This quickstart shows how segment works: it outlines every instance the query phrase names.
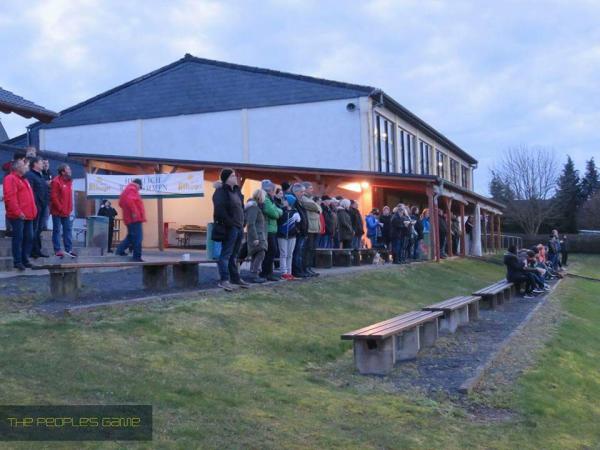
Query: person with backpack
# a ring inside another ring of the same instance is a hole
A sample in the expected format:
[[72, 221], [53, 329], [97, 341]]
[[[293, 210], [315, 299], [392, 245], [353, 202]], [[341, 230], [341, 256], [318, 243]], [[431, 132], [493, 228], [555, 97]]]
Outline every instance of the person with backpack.
[[297, 224], [296, 240], [293, 253], [292, 266], [292, 275], [296, 278], [307, 278], [313, 276], [306, 270], [305, 249], [308, 233], [309, 222], [307, 212], [303, 206], [302, 199], [305, 194], [305, 188], [303, 184], [299, 183], [294, 183], [291, 188], [292, 195], [296, 198], [294, 204], [301, 220]]
[[267, 229], [265, 217], [263, 213], [265, 201], [267, 194], [263, 189], [258, 189], [253, 192], [252, 198], [248, 200], [245, 206], [245, 220], [247, 228], [247, 255], [251, 257], [250, 271], [253, 277], [249, 281], [255, 283], [265, 283], [267, 279], [259, 275], [267, 249]]
[[297, 200], [295, 196], [287, 193], [282, 200], [283, 211], [278, 221], [278, 228], [277, 235], [279, 251], [280, 267], [282, 273], [282, 278], [289, 281], [296, 279], [292, 272], [292, 262], [294, 250], [296, 243], [296, 237], [299, 223], [301, 222], [301, 216], [294, 206]]

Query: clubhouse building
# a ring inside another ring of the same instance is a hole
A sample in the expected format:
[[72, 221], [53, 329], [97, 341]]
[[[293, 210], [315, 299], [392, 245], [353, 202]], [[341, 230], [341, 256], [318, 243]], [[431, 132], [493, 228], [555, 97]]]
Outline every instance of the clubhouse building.
[[[499, 247], [502, 205], [473, 191], [473, 179], [477, 161], [452, 141], [377, 88], [198, 58], [188, 54], [178, 61], [98, 95], [63, 111], [50, 123], [37, 122], [28, 127], [27, 133], [6, 142], [14, 146], [34, 145], [41, 150], [61, 153], [82, 163], [89, 173], [122, 174], [169, 173], [204, 170], [204, 197], [145, 200], [149, 222], [145, 228], [145, 246], [163, 247], [170, 236], [162, 230], [189, 225], [204, 226], [212, 220], [212, 182], [218, 179], [219, 170], [226, 166], [236, 169], [242, 176], [244, 194], [249, 195], [262, 179], [268, 178], [276, 182], [303, 180], [314, 182], [316, 192], [356, 199], [364, 216], [374, 207], [393, 206], [400, 202], [417, 205], [435, 212], [439, 208], [463, 218], [472, 214], [475, 219], [473, 253], [481, 254], [481, 233], [488, 237], [483, 247]], [[439, 215], [431, 214], [431, 258], [439, 257], [436, 242]], [[467, 252], [462, 238], [459, 254]], [[88, 204], [88, 214], [94, 213], [95, 205]]]

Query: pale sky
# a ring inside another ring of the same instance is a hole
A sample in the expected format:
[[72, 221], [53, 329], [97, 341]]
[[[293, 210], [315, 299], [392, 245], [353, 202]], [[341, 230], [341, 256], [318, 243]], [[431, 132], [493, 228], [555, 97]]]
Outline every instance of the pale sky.
[[[477, 191], [486, 194], [490, 165], [506, 147], [522, 145], [554, 147], [562, 165], [568, 153], [573, 157], [579, 170], [583, 172], [585, 160], [593, 156], [600, 162], [600, 1], [587, 0], [503, 1], [466, 0], [438, 1], [389, 0], [355, 1], [279, 0], [250, 1], [172, 0], [165, 1], [65, 0], [27, 1], [3, 0], [0, 4], [0, 86], [57, 112], [106, 90], [172, 62], [190, 53], [196, 56], [379, 87], [479, 160], [475, 178]], [[0, 118], [10, 137], [23, 133], [29, 121], [16, 116], [0, 114]]]

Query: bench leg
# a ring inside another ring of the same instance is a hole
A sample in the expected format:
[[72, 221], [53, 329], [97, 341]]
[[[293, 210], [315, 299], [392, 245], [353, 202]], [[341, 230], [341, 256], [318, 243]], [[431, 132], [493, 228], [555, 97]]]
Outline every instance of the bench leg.
[[419, 333], [420, 326], [416, 326], [415, 328], [405, 331], [399, 335], [395, 336], [397, 340], [396, 345], [396, 361], [402, 361], [415, 359], [420, 348], [420, 331]]
[[168, 273], [166, 265], [143, 265], [143, 285], [145, 289], [150, 289], [155, 290], [164, 289], [168, 287]]
[[420, 343], [422, 347], [428, 347], [433, 346], [438, 337], [438, 320], [436, 317], [433, 321], [427, 322], [420, 326]]
[[503, 292], [504, 302], [509, 303], [511, 299], [511, 293], [510, 289], [505, 289]]
[[364, 375], [372, 374], [377, 375], [384, 375], [390, 372], [394, 366], [396, 360], [395, 343], [394, 337], [390, 337], [382, 340], [354, 340], [353, 347], [355, 364], [358, 371]]
[[188, 263], [190, 264], [182, 264], [173, 266], [173, 275], [175, 286], [182, 288], [192, 288], [197, 286], [199, 282], [199, 277], [198, 264]]
[[459, 310], [455, 310], [445, 313], [442, 317], [440, 323], [440, 331], [447, 331], [451, 333], [454, 333], [458, 327], [460, 321], [459, 318]]
[[479, 318], [479, 301], [475, 301], [471, 303], [468, 306], [469, 311], [468, 312], [469, 316], [469, 320], [478, 320]]
[[458, 308], [458, 313], [459, 321], [458, 325], [461, 326], [469, 323], [470, 318], [469, 317], [469, 305], [465, 305], [465, 306], [459, 309]]
[[72, 269], [74, 270], [50, 271], [50, 285], [52, 297], [56, 300], [67, 300], [76, 297], [81, 287], [80, 275], [78, 269]]
[[496, 299], [497, 305], [499, 305], [500, 306], [504, 304], [504, 294], [505, 293], [501, 292], [495, 295], [497, 300]]

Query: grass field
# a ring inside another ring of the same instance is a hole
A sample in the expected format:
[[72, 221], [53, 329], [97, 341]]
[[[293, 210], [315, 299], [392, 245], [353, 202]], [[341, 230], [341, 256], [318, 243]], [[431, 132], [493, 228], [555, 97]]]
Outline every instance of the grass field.
[[[154, 443], [138, 445], [142, 448], [474, 448], [600, 448], [600, 297], [600, 283], [577, 279], [565, 279], [554, 295], [566, 311], [559, 330], [541, 354], [537, 365], [525, 374], [511, 393], [507, 406], [516, 412], [509, 421], [474, 420], [461, 405], [450, 399], [431, 399], [418, 394], [394, 392], [382, 387], [386, 380], [364, 378], [353, 374], [351, 344], [339, 339], [342, 333], [440, 299], [470, 291], [503, 277], [503, 267], [469, 260], [387, 269], [348, 277], [334, 277], [251, 292], [178, 303], [110, 310], [64, 319], [50, 319], [27, 313], [5, 313], [0, 320], [1, 393], [3, 404], [151, 403], [154, 407]], [[580, 263], [582, 271], [600, 264], [600, 258], [572, 256], [574, 266]], [[70, 448], [123, 448], [116, 444], [73, 443]], [[342, 372], [344, 383], [331, 378], [331, 366]], [[9, 444], [5, 447], [32, 448], [31, 443]], [[64, 448], [64, 443], [48, 447]]]

